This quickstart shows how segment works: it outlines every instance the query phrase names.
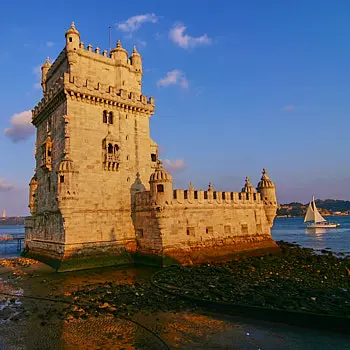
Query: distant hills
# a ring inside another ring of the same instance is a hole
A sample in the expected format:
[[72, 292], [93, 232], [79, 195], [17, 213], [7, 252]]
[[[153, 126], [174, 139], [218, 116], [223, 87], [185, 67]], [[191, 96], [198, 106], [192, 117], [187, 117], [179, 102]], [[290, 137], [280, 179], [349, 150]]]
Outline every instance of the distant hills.
[[6, 217], [4, 218], [0, 218], [0, 226], [15, 225], [24, 225], [24, 223], [25, 217]]
[[[325, 200], [316, 200], [316, 205], [320, 212], [322, 216], [333, 215], [340, 215], [344, 216], [346, 215], [350, 215], [350, 201], [327, 199]], [[308, 207], [309, 203], [305, 204], [300, 203], [296, 202], [293, 202], [288, 204], [281, 204], [278, 208], [277, 212], [277, 216], [282, 217], [293, 217], [304, 216]]]

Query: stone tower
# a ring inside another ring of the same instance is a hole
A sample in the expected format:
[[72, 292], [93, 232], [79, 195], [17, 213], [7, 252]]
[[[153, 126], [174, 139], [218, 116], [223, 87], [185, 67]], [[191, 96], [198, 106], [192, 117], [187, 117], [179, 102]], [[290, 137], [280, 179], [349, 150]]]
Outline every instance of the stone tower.
[[258, 184], [257, 189], [258, 191], [261, 195], [262, 200], [264, 204], [264, 207], [267, 219], [271, 227], [272, 227], [275, 216], [276, 216], [277, 206], [276, 191], [275, 186], [271, 179], [268, 176], [264, 167], [262, 174], [261, 180]]
[[117, 259], [127, 262], [126, 252], [135, 250], [135, 228], [130, 214], [135, 191], [132, 187], [136, 180], [138, 189], [148, 190], [150, 176], [157, 165], [158, 153], [157, 144], [150, 138], [149, 119], [154, 112], [154, 99], [142, 95], [142, 59], [135, 47], [130, 57], [119, 41], [109, 54], [97, 48], [93, 50], [91, 45], [85, 47], [73, 22], [65, 35], [66, 41], [64, 48], [52, 64], [47, 59], [42, 68], [42, 82], [43, 98], [32, 112], [32, 122], [36, 128], [36, 169], [30, 184], [30, 216], [26, 222], [26, 237], [25, 244], [26, 254], [62, 266], [62, 260], [68, 266], [73, 261], [84, 261], [85, 265], [93, 255], [96, 266], [96, 257], [110, 258], [110, 264], [115, 264]]

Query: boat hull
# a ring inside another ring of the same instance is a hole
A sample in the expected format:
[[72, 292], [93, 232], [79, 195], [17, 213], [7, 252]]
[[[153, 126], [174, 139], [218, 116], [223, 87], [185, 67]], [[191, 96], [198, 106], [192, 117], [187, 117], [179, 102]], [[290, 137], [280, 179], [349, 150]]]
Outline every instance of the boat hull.
[[324, 222], [320, 223], [312, 223], [308, 225], [307, 226], [308, 229], [321, 228], [336, 228], [340, 226], [338, 223], [335, 223]]

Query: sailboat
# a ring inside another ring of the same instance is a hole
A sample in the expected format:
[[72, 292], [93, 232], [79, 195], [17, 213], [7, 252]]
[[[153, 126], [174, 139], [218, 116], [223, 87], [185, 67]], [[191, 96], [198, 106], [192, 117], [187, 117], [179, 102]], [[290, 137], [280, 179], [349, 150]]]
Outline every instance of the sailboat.
[[339, 226], [341, 226], [337, 223], [328, 222], [326, 219], [325, 220], [322, 216], [318, 211], [315, 202], [314, 195], [312, 200], [309, 204], [304, 220], [304, 222], [310, 222], [307, 226], [307, 228], [335, 228]]

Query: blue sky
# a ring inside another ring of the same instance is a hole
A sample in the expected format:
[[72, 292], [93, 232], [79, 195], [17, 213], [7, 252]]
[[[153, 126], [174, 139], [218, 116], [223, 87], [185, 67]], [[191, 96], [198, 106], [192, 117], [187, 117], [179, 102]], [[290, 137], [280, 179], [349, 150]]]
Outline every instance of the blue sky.
[[135, 43], [143, 57], [144, 70], [143, 93], [156, 98], [156, 113], [151, 119], [151, 136], [160, 146], [160, 156], [172, 171], [177, 189], [187, 187], [190, 180], [199, 188], [207, 188], [209, 181], [219, 190], [240, 190], [247, 175], [256, 185], [264, 166], [276, 184], [280, 203], [297, 200], [307, 202], [313, 193], [318, 198], [350, 199], [349, 111], [350, 71], [350, 48], [349, 1], [296, 0], [206, 1], [92, 1], [62, 1], [56, 4], [45, 1], [13, 1], [3, 3], [0, 15], [0, 67], [2, 82], [0, 86], [1, 101], [0, 128], [0, 210], [6, 207], [8, 215], [27, 215], [28, 185], [34, 170], [34, 137], [28, 124], [29, 112], [42, 96], [38, 87], [40, 66], [48, 55], [53, 60], [64, 47], [64, 34], [73, 20], [86, 46], [91, 43], [94, 48], [108, 49], [108, 26], [112, 26], [112, 43], [121, 38], [124, 47], [130, 52]]

